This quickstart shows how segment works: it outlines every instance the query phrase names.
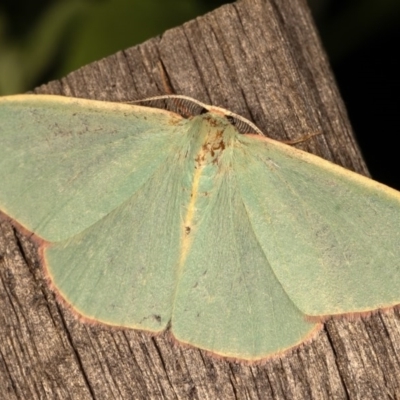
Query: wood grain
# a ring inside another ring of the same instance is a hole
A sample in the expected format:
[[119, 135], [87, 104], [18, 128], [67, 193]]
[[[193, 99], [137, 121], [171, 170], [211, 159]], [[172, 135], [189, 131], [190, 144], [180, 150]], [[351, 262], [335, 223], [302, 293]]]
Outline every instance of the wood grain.
[[[242, 365], [211, 357], [199, 350], [175, 345], [165, 334], [155, 337], [141, 332], [85, 324], [77, 319], [70, 310], [57, 303], [44, 278], [34, 243], [3, 219], [0, 224], [0, 399], [11, 399], [356, 399], [400, 399], [400, 314], [398, 308], [351, 320], [343, 317], [330, 320], [315, 338], [281, 357], [269, 360], [263, 365]], [[36, 89], [35, 93], [49, 93], [112, 101], [126, 101], [167, 93], [185, 94], [207, 103], [226, 108], [251, 120], [272, 138], [281, 139], [298, 138], [313, 132], [321, 133], [297, 146], [361, 173], [368, 174], [353, 137], [347, 115], [305, 1], [299, 0], [244, 0], [220, 8], [209, 14], [189, 22], [143, 44], [123, 51], [82, 68], [60, 80]]]

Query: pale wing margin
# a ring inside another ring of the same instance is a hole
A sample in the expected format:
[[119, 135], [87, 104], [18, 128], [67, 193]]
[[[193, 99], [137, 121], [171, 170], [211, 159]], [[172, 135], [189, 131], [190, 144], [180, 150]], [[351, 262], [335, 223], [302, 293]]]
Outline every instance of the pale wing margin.
[[181, 142], [186, 121], [174, 113], [137, 106], [45, 95], [25, 95], [0, 98], [0, 209], [29, 229], [48, 241], [58, 241], [74, 235], [91, 225], [123, 202], [145, 183], [167, 156], [175, 151], [177, 145]]
[[400, 194], [385, 186], [335, 165], [317, 157], [271, 140], [242, 136], [235, 154], [235, 169], [242, 197], [256, 236], [276, 276], [290, 298], [300, 310], [309, 315], [324, 315], [366, 311], [400, 303]]

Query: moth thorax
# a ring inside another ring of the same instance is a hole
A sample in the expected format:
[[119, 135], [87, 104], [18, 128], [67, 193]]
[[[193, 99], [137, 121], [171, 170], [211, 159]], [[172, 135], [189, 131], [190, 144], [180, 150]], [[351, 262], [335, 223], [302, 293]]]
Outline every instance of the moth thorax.
[[205, 140], [195, 158], [196, 166], [198, 167], [202, 167], [209, 164], [217, 164], [226, 146], [225, 145], [223, 134], [223, 130], [218, 130], [216, 131], [210, 131], [208, 135], [205, 138]]

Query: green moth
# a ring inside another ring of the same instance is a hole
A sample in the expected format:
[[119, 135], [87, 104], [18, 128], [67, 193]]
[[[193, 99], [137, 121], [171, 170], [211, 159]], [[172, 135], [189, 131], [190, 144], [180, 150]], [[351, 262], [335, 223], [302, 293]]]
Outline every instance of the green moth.
[[46, 270], [56, 290], [80, 315], [105, 324], [157, 332], [168, 329], [177, 340], [222, 356], [248, 361], [259, 360], [284, 351], [302, 342], [320, 328], [323, 318], [331, 315], [363, 312], [400, 304], [400, 194], [390, 188], [307, 153], [259, 135], [241, 134], [231, 120], [232, 112], [200, 104], [208, 111], [186, 119], [170, 111], [139, 106], [42, 95], [24, 95], [0, 98], [0, 209], [39, 239]]

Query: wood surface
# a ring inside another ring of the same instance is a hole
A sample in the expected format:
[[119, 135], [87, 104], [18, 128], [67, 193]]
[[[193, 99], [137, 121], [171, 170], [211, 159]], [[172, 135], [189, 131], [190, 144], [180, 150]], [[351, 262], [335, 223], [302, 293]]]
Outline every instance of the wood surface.
[[[90, 325], [77, 319], [71, 310], [56, 301], [44, 278], [35, 244], [4, 218], [0, 224], [0, 399], [301, 399], [400, 399], [400, 308], [356, 318], [337, 317], [326, 322], [325, 327], [314, 339], [279, 357], [268, 360], [263, 364], [243, 365], [212, 357], [199, 350], [174, 344], [166, 334], [155, 337], [138, 331]], [[296, 146], [361, 173], [368, 174], [353, 137], [349, 121], [305, 0], [243, 0], [222, 7], [146, 42], [79, 69], [62, 79], [36, 89], [35, 93], [49, 93], [111, 101], [128, 101], [156, 95], [174, 93], [187, 95], [206, 103], [226, 108], [251, 120], [270, 137], [283, 140], [300, 138], [315, 131], [320, 134]]]

